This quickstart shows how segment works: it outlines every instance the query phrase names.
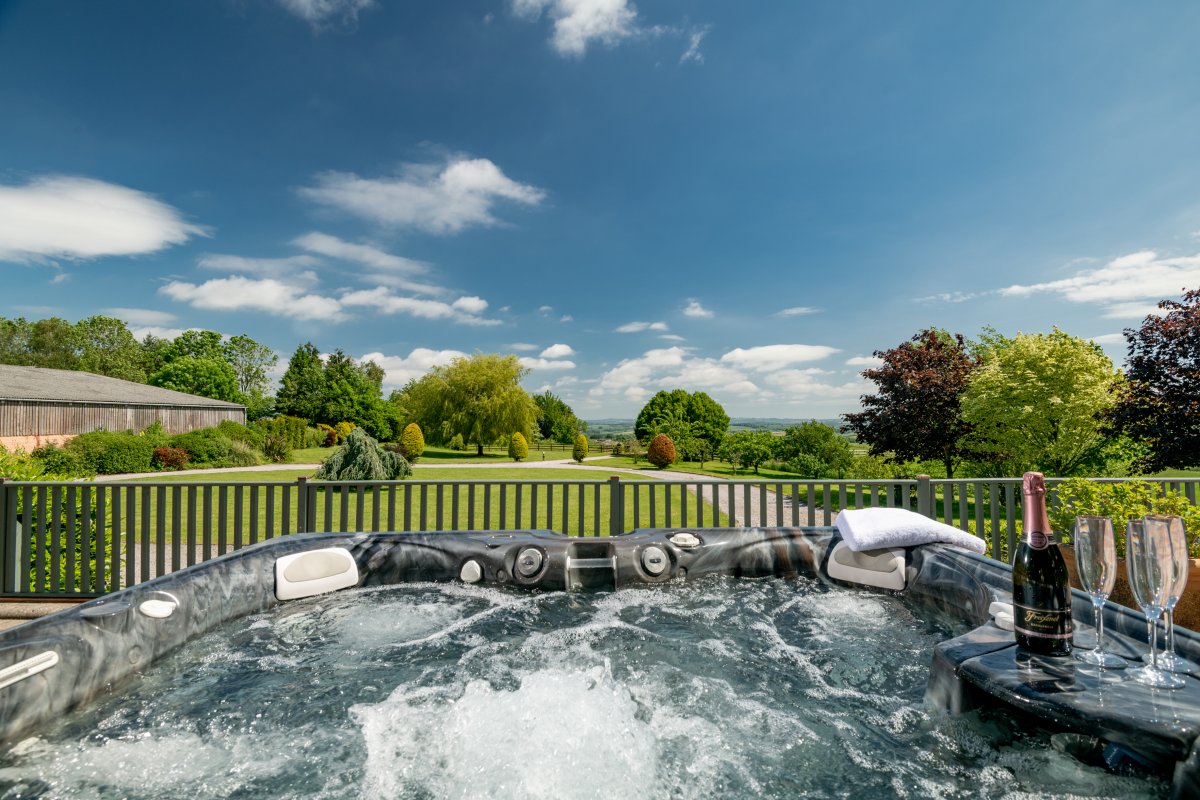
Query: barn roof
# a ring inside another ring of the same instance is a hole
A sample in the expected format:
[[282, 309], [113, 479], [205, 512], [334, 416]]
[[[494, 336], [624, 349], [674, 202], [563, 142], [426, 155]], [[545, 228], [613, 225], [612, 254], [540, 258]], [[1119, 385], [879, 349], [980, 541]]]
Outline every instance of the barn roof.
[[0, 364], [0, 402], [32, 401], [39, 402], [71, 402], [116, 405], [153, 405], [198, 407], [244, 408], [237, 404], [85, 372]]

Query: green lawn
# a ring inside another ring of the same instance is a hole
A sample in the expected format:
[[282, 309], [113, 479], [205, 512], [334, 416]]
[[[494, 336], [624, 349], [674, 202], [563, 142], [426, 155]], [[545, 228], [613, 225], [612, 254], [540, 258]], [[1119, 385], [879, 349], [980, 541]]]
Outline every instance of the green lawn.
[[[767, 479], [774, 480], [799, 480], [798, 476], [793, 473], [761, 467], [757, 474], [752, 470], [737, 468], [727, 462], [715, 461], [706, 461], [703, 467], [697, 462], [681, 461], [671, 466], [667, 471], [694, 473], [713, 477], [740, 480]], [[586, 462], [590, 466], [617, 467], [627, 469], [635, 469], [646, 472], [648, 477], [654, 477], [654, 473], [662, 472], [648, 463], [644, 457], [638, 459], [628, 456], [611, 456], [603, 459], [591, 459]]]

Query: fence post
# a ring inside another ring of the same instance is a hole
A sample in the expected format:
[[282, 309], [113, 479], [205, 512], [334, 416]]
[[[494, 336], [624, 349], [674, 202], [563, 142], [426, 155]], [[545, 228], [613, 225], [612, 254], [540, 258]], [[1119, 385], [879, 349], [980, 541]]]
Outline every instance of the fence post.
[[297, 532], [302, 533], [311, 532], [308, 510], [308, 501], [309, 489], [306, 476], [299, 476], [296, 481], [297, 491], [297, 498], [296, 502], [297, 514]]
[[936, 513], [931, 479], [928, 474], [920, 474], [916, 476], [917, 484], [917, 513], [933, 519]]
[[15, 563], [9, 563], [15, 560], [13, 554], [17, 552], [15, 524], [10, 527], [10, 518], [15, 522], [15, 508], [10, 517], [9, 498], [9, 488], [5, 485], [9, 480], [0, 475], [0, 593], [16, 591], [15, 575], [9, 575], [15, 568]]
[[614, 536], [623, 533], [623, 495], [619, 477], [615, 475], [609, 477], [610, 509], [610, 516], [609, 535]]

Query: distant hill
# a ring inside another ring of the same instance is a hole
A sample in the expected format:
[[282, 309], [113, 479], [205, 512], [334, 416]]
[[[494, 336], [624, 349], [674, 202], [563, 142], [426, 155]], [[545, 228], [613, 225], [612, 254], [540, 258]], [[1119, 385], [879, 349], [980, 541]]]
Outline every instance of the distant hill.
[[[616, 438], [632, 435], [635, 419], [604, 418], [593, 420], [587, 420], [589, 439]], [[731, 418], [729, 431], [758, 430], [783, 431], [789, 426], [802, 424], [810, 419], [780, 418]], [[838, 429], [844, 423], [839, 419], [819, 419], [818, 421]]]

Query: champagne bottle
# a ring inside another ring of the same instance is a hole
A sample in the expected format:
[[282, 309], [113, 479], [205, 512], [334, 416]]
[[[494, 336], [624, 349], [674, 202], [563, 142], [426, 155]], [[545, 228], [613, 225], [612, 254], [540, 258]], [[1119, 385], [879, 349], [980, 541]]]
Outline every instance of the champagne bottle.
[[1029, 652], [1046, 656], [1065, 656], [1071, 654], [1072, 638], [1071, 596], [1065, 562], [1058, 546], [1054, 541], [1046, 510], [1046, 489], [1043, 474], [1036, 472], [1026, 472], [1023, 478], [1023, 506], [1024, 536], [1018, 547], [1013, 566], [1013, 594], [1015, 635], [1018, 647]]

